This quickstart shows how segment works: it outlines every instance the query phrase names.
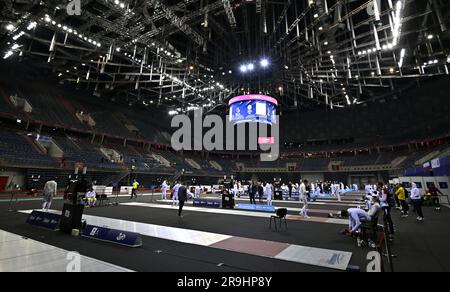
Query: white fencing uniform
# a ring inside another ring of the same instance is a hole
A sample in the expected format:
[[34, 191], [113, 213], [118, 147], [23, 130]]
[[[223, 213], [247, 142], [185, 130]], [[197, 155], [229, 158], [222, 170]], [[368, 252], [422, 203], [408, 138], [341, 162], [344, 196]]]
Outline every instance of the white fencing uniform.
[[341, 191], [340, 184], [337, 184], [336, 186], [337, 190], [336, 188], [336, 193], [339, 203], [341, 200]]
[[371, 218], [368, 213], [361, 209], [355, 208], [351, 208], [347, 210], [349, 215], [349, 229], [351, 232], [355, 232], [359, 230], [362, 224], [362, 222], [368, 222], [372, 219]]
[[272, 206], [272, 195], [273, 191], [272, 189], [272, 185], [268, 183], [269, 184], [266, 184], [265, 188], [267, 199], [267, 205]]
[[305, 183], [301, 183], [300, 187], [299, 188], [299, 197], [300, 201], [303, 205], [302, 210], [301, 208], [300, 215], [301, 215], [305, 218], [309, 218], [307, 214], [308, 203], [307, 198], [307, 192]]
[[180, 184], [176, 184], [173, 189], [173, 195], [172, 202], [172, 206], [174, 205], [178, 205], [178, 191], [180, 187]]
[[233, 191], [234, 196], [237, 197], [239, 195], [239, 191], [238, 184], [234, 184]]
[[200, 186], [196, 186], [195, 189], [195, 196], [193, 197], [198, 198], [200, 197], [201, 190]]
[[238, 182], [238, 189], [237, 196], [239, 196], [239, 197], [244, 194], [244, 191], [242, 186], [240, 182]]
[[378, 197], [380, 196], [378, 192], [379, 191], [374, 191], [369, 194], [367, 194], [365, 198], [366, 202], [366, 207], [367, 209], [371, 209], [373, 204], [372, 203], [372, 198], [374, 197]]
[[162, 195], [162, 199], [165, 200], [167, 200], [167, 192], [169, 188], [168, 183], [167, 185], [167, 181], [164, 181], [161, 186]]
[[318, 196], [320, 195], [321, 190], [319, 186], [317, 184], [315, 191], [315, 195]]

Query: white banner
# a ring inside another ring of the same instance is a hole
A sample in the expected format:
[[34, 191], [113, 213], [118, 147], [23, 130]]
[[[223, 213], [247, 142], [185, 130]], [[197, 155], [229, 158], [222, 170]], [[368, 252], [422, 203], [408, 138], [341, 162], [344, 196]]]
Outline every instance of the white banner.
[[440, 168], [440, 161], [439, 159], [435, 159], [431, 161], [431, 165], [432, 169]]

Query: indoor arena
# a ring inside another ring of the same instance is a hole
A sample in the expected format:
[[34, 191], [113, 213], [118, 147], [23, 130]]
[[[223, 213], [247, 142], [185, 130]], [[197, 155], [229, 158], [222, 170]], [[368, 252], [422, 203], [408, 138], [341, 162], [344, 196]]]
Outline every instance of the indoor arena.
[[[172, 287], [276, 287], [276, 272], [450, 272], [450, 178], [450, 2], [446, 0], [100, 0], [3, 0], [0, 6], [0, 272], [171, 272], [179, 276], [171, 280]], [[215, 276], [233, 273], [234, 277], [215, 281]]]

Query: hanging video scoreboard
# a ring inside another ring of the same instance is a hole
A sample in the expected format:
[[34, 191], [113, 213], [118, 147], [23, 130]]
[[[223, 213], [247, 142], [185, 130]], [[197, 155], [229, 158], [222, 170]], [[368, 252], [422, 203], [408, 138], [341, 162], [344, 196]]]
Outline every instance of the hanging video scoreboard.
[[229, 116], [230, 120], [233, 124], [248, 123], [263, 123], [271, 125], [276, 123], [276, 108], [278, 104], [277, 100], [271, 97], [262, 95], [243, 95], [232, 98], [229, 102]]

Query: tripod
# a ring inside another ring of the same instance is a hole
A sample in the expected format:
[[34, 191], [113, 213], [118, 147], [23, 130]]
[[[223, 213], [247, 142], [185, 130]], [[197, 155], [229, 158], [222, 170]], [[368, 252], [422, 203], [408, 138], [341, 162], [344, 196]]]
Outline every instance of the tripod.
[[13, 204], [14, 198], [14, 192], [11, 192], [11, 197], [10, 199], [8, 211], [11, 212], [15, 211], [17, 210], [13, 209], [13, 205], [15, 202], [16, 204], [18, 200], [17, 196], [16, 198], [14, 203]]

